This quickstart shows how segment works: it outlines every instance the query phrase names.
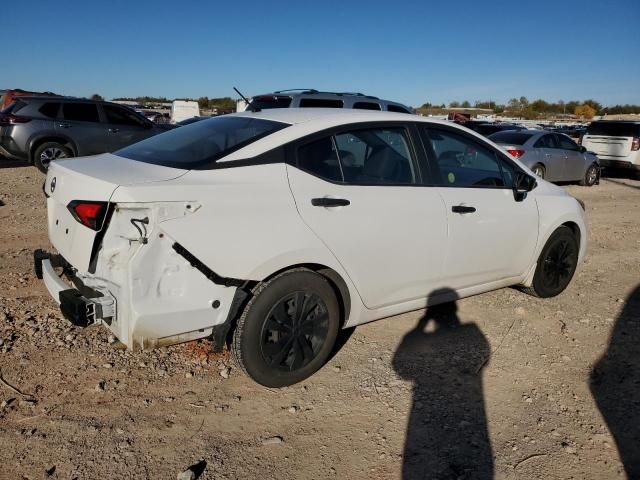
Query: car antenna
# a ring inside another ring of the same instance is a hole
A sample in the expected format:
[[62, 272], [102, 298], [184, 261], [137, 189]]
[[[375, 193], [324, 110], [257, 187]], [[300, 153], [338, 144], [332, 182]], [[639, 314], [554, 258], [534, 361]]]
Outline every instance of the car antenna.
[[[249, 107], [250, 103], [248, 99], [235, 87], [233, 87], [233, 88], [240, 96], [245, 102]], [[252, 107], [251, 110], [253, 112], [260, 112], [261, 110], [261, 109], [256, 107]]]

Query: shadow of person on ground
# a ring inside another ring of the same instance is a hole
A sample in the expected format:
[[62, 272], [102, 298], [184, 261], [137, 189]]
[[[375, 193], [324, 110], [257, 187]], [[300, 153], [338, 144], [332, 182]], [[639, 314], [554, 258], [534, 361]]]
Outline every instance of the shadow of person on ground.
[[[489, 359], [490, 349], [488, 342], [476, 324], [462, 324], [457, 314], [456, 301], [451, 302], [428, 308], [413, 330], [404, 337], [394, 356], [393, 363], [395, 371], [404, 379], [414, 381], [412, 405], [408, 424], [404, 450], [402, 478], [406, 480], [423, 479], [493, 479], [493, 460], [487, 424], [483, 394], [482, 369]], [[430, 294], [431, 299], [446, 297], [455, 300], [457, 294], [449, 289], [441, 289]]]
[[640, 286], [638, 286], [628, 298], [622, 311], [617, 319], [612, 332], [607, 350], [592, 370], [590, 388], [597, 405], [614, 439], [626, 472], [630, 479], [640, 479]]

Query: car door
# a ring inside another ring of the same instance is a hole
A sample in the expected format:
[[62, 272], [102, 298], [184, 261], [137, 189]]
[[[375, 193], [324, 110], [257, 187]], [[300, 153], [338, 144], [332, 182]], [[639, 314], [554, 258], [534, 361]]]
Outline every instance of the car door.
[[448, 216], [449, 236], [444, 254], [444, 278], [447, 287], [458, 290], [500, 280], [523, 276], [531, 264], [537, 242], [538, 228], [538, 211], [534, 195], [529, 195], [517, 202], [512, 187], [520, 168], [492, 147], [469, 134], [443, 126], [423, 128], [425, 143], [434, 173], [441, 186], [438, 190], [444, 200]]
[[559, 181], [563, 179], [563, 175], [565, 163], [565, 156], [561, 149], [560, 151], [556, 138], [556, 134], [548, 133], [542, 136], [534, 143], [534, 147], [538, 153], [539, 162], [545, 166], [545, 178], [549, 181]]
[[443, 201], [435, 188], [421, 185], [421, 175], [416, 163], [417, 158], [410, 127], [402, 124], [386, 124], [382, 126], [363, 126], [327, 133], [292, 148], [287, 168], [290, 185], [301, 217], [339, 261], [352, 280], [366, 306], [373, 309], [423, 298], [440, 286], [447, 235], [447, 217]]
[[77, 156], [91, 155], [105, 152], [108, 148], [107, 143], [107, 136], [101, 123], [97, 104], [93, 102], [68, 102], [63, 102], [62, 109], [62, 119], [56, 121], [55, 126], [56, 131], [65, 136], [72, 139], [76, 147], [76, 152]]
[[137, 142], [150, 136], [155, 132], [151, 123], [142, 118], [142, 116], [127, 108], [115, 105], [106, 104], [102, 104], [102, 108], [104, 116], [109, 147], [109, 151], [114, 151]]
[[578, 145], [566, 135], [562, 134], [557, 134], [559, 146], [562, 149], [565, 156], [565, 165], [563, 173], [563, 180], [568, 181], [574, 181], [584, 178], [586, 170], [586, 160]]

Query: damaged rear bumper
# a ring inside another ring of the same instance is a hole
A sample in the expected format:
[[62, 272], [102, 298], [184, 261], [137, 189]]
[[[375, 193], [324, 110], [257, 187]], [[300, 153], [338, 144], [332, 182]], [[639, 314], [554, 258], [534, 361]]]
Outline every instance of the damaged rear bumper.
[[64, 271], [70, 267], [61, 256], [37, 249], [34, 253], [34, 270], [37, 278], [42, 279], [51, 296], [59, 305], [63, 316], [73, 324], [80, 326], [88, 326], [103, 319], [109, 325], [116, 314], [115, 305], [115, 299], [107, 293], [85, 287], [81, 289], [71, 287], [56, 271], [56, 268], [60, 268]]

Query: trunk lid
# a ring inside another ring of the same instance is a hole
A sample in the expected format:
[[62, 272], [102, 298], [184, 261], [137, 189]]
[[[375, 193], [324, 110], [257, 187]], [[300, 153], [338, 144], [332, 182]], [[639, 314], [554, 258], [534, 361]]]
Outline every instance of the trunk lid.
[[[96, 156], [52, 162], [43, 188], [47, 196], [48, 226], [50, 241], [60, 254], [74, 267], [82, 272], [89, 272], [92, 258], [98, 246], [102, 232], [107, 226], [109, 214], [98, 230], [94, 230], [82, 224], [74, 218], [68, 206], [73, 201], [92, 201], [109, 203], [114, 191], [121, 185], [127, 186], [172, 180], [185, 174], [188, 170], [183, 170], [134, 161], [111, 154], [104, 154]], [[110, 203], [107, 208], [111, 209]]]

